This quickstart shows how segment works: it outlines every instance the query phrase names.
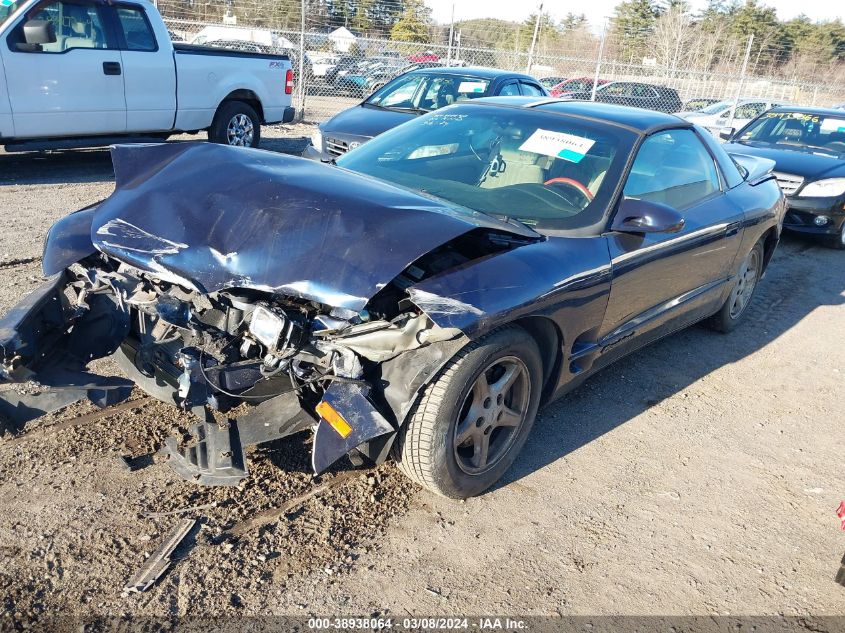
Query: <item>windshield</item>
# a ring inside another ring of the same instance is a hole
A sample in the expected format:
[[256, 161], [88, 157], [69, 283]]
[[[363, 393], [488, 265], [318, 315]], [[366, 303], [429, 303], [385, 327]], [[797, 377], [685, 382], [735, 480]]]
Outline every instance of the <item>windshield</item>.
[[488, 80], [461, 74], [435, 74], [416, 73], [400, 76], [377, 91], [365, 101], [366, 104], [401, 110], [417, 110], [430, 111], [455, 103], [483, 96], [486, 94], [489, 84]]
[[539, 231], [575, 229], [590, 226], [601, 220], [611, 199], [636, 136], [633, 132], [613, 126], [527, 109], [464, 104], [426, 115], [386, 132], [337, 160], [341, 167], [435, 196], [457, 205], [501, 218], [515, 219]]
[[727, 109], [733, 104], [727, 101], [721, 101], [700, 109], [699, 111], [706, 114], [718, 114]]
[[780, 146], [835, 155], [845, 154], [845, 112], [842, 116], [794, 112], [768, 112], [753, 121], [741, 131], [738, 141], [743, 144]]
[[0, 3], [0, 26], [6, 23], [8, 19], [24, 2], [24, 0], [17, 1], [17, 2], [6, 0], [2, 0]]

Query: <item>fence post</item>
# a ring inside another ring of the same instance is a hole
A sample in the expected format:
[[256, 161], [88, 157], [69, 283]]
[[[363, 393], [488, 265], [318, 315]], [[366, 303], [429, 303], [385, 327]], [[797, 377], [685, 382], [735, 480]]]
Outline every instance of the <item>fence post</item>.
[[452, 4], [451, 19], [450, 24], [448, 45], [447, 58], [447, 65], [451, 66], [452, 56], [452, 51], [454, 32], [454, 21], [455, 3]]
[[607, 27], [607, 19], [606, 17], [603, 23], [599, 49], [598, 53], [594, 78], [591, 94], [591, 101], [595, 101], [601, 67], [602, 60], [605, 43]]
[[754, 38], [753, 32], [749, 37], [747, 44], [744, 58], [740, 74], [739, 82], [735, 96], [729, 119], [727, 123], [727, 128], [732, 128], [735, 116], [735, 112], [739, 102], [744, 85], [745, 77], [750, 56], [752, 45]]
[[298, 74], [297, 90], [300, 110], [300, 120], [304, 120], [305, 116], [305, 43], [306, 19], [306, 0], [301, 0], [301, 13], [300, 32]]
[[529, 51], [528, 62], [526, 68], [526, 73], [530, 75], [533, 62], [533, 58], [541, 20], [543, 7], [543, 3], [541, 2], [538, 9], [537, 19], [536, 20], [531, 45]]

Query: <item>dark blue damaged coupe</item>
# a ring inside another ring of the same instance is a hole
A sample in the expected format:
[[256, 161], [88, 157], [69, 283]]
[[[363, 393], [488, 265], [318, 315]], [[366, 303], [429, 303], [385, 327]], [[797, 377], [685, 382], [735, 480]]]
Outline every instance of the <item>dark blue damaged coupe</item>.
[[[126, 398], [132, 386], [197, 415], [188, 444], [172, 438], [163, 447], [170, 465], [183, 476], [204, 485], [232, 485], [249, 475], [245, 446], [313, 430], [312, 465], [318, 473], [346, 455], [356, 464], [394, 457], [410, 478], [438, 493], [457, 499], [481, 493], [501, 477], [522, 449], [540, 406], [558, 397], [607, 364], [671, 332], [704, 320], [718, 331], [729, 332], [741, 323], [780, 238], [785, 202], [767, 159], [726, 153], [708, 133], [673, 115], [609, 105], [514, 97], [488, 99], [447, 107], [395, 128], [328, 165], [262, 151], [194, 143], [113, 148], [116, 189], [108, 199], [63, 218], [48, 231], [43, 260], [47, 282], [0, 321], [1, 381], [39, 383], [39, 390], [3, 390], [0, 412], [12, 430], [34, 417], [85, 397], [104, 407]], [[103, 377], [87, 369], [89, 360], [113, 355], [124, 375]]]

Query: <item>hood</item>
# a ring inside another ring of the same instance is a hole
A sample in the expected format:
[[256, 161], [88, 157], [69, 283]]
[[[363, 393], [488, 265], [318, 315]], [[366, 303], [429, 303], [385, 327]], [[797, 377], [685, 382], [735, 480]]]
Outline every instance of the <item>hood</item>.
[[99, 251], [163, 279], [207, 293], [233, 287], [257, 289], [314, 300], [330, 306], [360, 311], [371, 297], [419, 257], [450, 240], [478, 227], [536, 238], [534, 232], [352, 172], [295, 157], [268, 152], [204, 143], [184, 143], [140, 146], [116, 146], [112, 150], [116, 181], [116, 191], [95, 210], [91, 226], [91, 240]]
[[723, 147], [727, 152], [762, 157], [775, 161], [776, 165], [775, 170], [779, 172], [797, 175], [808, 181], [836, 177], [845, 177], [845, 159], [825, 154], [815, 154], [808, 151], [799, 151], [790, 149], [759, 146], [739, 142], [725, 143]]
[[330, 135], [334, 133], [372, 138], [409, 120], [416, 118], [418, 114], [411, 112], [401, 112], [360, 104], [341, 112], [322, 125], [321, 130], [324, 135]]

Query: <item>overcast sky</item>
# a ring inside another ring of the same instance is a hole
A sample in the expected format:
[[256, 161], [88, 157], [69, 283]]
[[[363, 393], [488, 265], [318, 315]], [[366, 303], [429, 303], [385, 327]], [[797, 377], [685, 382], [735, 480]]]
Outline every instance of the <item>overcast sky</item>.
[[[425, 0], [426, 4], [432, 8], [434, 20], [443, 23], [449, 23], [453, 5], [455, 6], [455, 20], [485, 17], [495, 17], [508, 20], [521, 21], [537, 9], [539, 0]], [[764, 0], [761, 4], [774, 7], [781, 19], [790, 19], [803, 12], [814, 20], [832, 20], [838, 17], [845, 20], [845, 3], [841, 0]], [[594, 28], [600, 27], [604, 16], [610, 16], [620, 0], [592, 0], [577, 2], [570, 0], [544, 0], [544, 10], [557, 19], [561, 19], [569, 12], [586, 14]], [[695, 11], [706, 5], [706, 0], [691, 0], [690, 4]]]

